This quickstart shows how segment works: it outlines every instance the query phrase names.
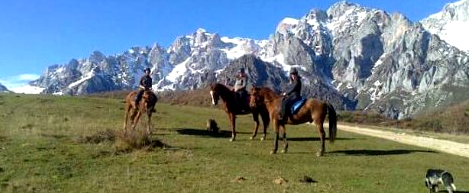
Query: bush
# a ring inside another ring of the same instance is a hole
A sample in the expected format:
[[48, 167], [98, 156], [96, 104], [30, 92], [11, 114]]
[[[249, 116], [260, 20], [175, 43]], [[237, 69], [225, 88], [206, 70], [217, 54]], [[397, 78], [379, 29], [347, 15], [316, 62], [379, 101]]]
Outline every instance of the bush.
[[157, 148], [162, 148], [167, 147], [167, 145], [160, 141], [156, 139], [152, 139], [150, 135], [144, 131], [138, 130], [132, 130], [126, 132], [120, 131], [114, 132], [116, 133], [115, 138], [114, 145], [116, 152], [130, 152], [134, 150], [144, 149], [145, 150], [149, 150], [159, 147]]

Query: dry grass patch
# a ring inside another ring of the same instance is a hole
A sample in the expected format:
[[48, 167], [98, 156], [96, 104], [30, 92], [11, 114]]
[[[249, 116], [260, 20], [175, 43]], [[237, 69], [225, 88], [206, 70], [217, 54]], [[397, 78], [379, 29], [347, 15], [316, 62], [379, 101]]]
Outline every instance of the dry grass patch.
[[152, 136], [143, 131], [135, 130], [125, 132], [120, 130], [116, 131], [109, 129], [103, 131], [99, 131], [92, 135], [80, 137], [76, 141], [80, 143], [86, 143], [97, 144], [105, 142], [110, 142], [114, 143], [114, 148], [116, 152], [130, 152], [134, 150], [151, 150], [155, 148], [160, 148], [169, 147], [169, 146], [157, 139], [152, 138]]
[[114, 141], [114, 145], [116, 152], [130, 152], [134, 150], [151, 150], [157, 148], [162, 148], [169, 147], [169, 146], [157, 139], [152, 138], [150, 134], [146, 133], [145, 131], [133, 130], [131, 131], [124, 132], [122, 131], [118, 131], [114, 132], [115, 136]]
[[79, 137], [77, 140], [77, 142], [82, 143], [89, 143], [96, 144], [108, 141], [110, 142], [114, 142], [115, 140], [115, 131], [111, 130], [112, 129], [108, 129], [104, 131], [99, 131], [96, 133], [92, 135]]

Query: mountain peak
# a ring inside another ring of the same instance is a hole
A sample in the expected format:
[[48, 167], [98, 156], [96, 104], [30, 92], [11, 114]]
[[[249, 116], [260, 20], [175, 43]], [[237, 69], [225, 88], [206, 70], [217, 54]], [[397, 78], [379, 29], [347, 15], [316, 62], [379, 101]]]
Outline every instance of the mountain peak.
[[356, 21], [359, 21], [363, 19], [371, 9], [369, 9], [358, 4], [352, 3], [345, 1], [340, 1], [342, 2], [338, 2], [333, 5], [327, 10], [327, 14], [329, 18], [337, 21], [339, 20], [343, 21], [357, 18], [358, 20]]
[[196, 33], [205, 33], [208, 31], [202, 28], [198, 28], [196, 31]]
[[442, 17], [446, 17], [448, 19], [462, 21], [469, 21], [469, 0], [462, 0], [460, 1], [446, 4], [441, 13], [442, 13]]
[[353, 3], [346, 1], [340, 1], [338, 2], [333, 4], [328, 10], [328, 12], [330, 11], [334, 12], [339, 11], [344, 11], [352, 9], [360, 9], [365, 8], [360, 5], [355, 3]]
[[298, 19], [290, 18], [286, 17], [288, 18], [285, 18], [277, 25], [276, 32], [283, 34], [285, 34], [289, 32], [293, 29], [299, 24], [299, 20]]
[[469, 51], [469, 39], [466, 37], [469, 30], [469, 0], [462, 0], [460, 1], [446, 4], [444, 8], [439, 12], [432, 15], [427, 18], [422, 20], [421, 22], [425, 29], [426, 29], [432, 33], [437, 34], [440, 38], [444, 40], [450, 44], [464, 51]]

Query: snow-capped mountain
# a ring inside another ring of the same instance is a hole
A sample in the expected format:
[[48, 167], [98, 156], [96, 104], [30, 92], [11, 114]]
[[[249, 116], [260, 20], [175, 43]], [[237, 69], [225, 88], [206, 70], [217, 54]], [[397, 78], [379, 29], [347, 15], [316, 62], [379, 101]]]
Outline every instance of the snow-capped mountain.
[[421, 22], [425, 28], [432, 33], [439, 35], [441, 39], [458, 48], [464, 51], [469, 52], [469, 38], [467, 38], [469, 30], [469, 0], [461, 0], [461, 1], [446, 4], [442, 11], [431, 16], [421, 21]]
[[[121, 54], [107, 56], [95, 51], [89, 58], [78, 60], [73, 59], [67, 64], [51, 66], [33, 85], [44, 89], [43, 93], [62, 94], [81, 94], [104, 91], [135, 88], [144, 68], [149, 67], [153, 70], [154, 88], [158, 90], [180, 90], [201, 88], [214, 81], [231, 83], [237, 67], [244, 66], [255, 84], [269, 86], [279, 90], [288, 83], [286, 75], [291, 66], [299, 68], [303, 81], [303, 95], [319, 98], [332, 102], [338, 109], [359, 109], [378, 112], [393, 118], [404, 118], [425, 110], [446, 105], [469, 98], [465, 91], [469, 91], [469, 55], [426, 30], [420, 22], [414, 23], [401, 14], [389, 14], [382, 10], [366, 8], [356, 4], [345, 2], [338, 2], [326, 11], [314, 9], [301, 18], [287, 18], [280, 21], [273, 35], [267, 40], [253, 40], [245, 38], [229, 38], [200, 29], [189, 35], [178, 37], [170, 47], [166, 49], [156, 44], [151, 47], [134, 47]], [[465, 3], [455, 3], [454, 8]]]
[[140, 78], [143, 74], [143, 69], [148, 67], [152, 69], [152, 75], [155, 85], [155, 89], [162, 90], [169, 89], [173, 90], [190, 89], [198, 88], [206, 85], [206, 79], [215, 71], [219, 71], [226, 67], [230, 61], [245, 54], [257, 54], [261, 47], [262, 42], [244, 38], [233, 38], [221, 37], [217, 34], [207, 33], [204, 29], [200, 29], [190, 35], [178, 37], [168, 49], [163, 48], [157, 44], [151, 47], [134, 47], [121, 54], [106, 56], [96, 50], [89, 58], [79, 60], [73, 59], [66, 64], [50, 66], [39, 79], [31, 84], [38, 87], [45, 88], [43, 93], [60, 94], [68, 94], [77, 95], [105, 91], [128, 89], [132, 89], [136, 87]]

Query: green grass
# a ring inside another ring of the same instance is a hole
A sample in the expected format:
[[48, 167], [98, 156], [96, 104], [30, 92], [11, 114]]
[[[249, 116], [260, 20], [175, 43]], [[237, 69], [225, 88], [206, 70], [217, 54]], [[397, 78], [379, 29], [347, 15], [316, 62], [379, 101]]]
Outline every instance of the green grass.
[[[427, 168], [443, 168], [452, 172], [459, 190], [469, 191], [469, 159], [375, 138], [339, 131], [336, 143], [332, 145], [326, 144], [327, 153], [325, 157], [315, 157], [319, 144], [316, 131], [309, 125], [287, 126], [290, 145], [288, 154], [269, 155], [272, 144], [272, 134], [270, 126], [267, 141], [249, 140], [253, 124], [250, 116], [240, 116], [237, 121], [239, 133], [235, 142], [229, 142], [229, 135], [211, 136], [205, 132], [205, 120], [214, 117], [225, 134], [229, 127], [226, 114], [217, 107], [208, 108], [162, 104], [157, 104], [157, 113], [153, 120], [154, 128], [152, 138], [157, 138], [172, 147], [165, 149], [136, 150], [126, 153], [116, 151], [113, 141], [105, 141], [101, 143], [83, 143], [78, 139], [108, 130], [121, 130], [123, 125], [123, 105], [121, 100], [79, 97], [63, 97], [9, 94], [0, 96], [0, 192], [425, 192], [424, 177]], [[306, 175], [312, 177], [317, 183], [306, 184], [299, 181]], [[279, 177], [287, 179], [288, 183], [279, 185], [272, 182]], [[245, 180], [233, 181], [242, 176]], [[138, 127], [143, 129], [143, 124]]]

